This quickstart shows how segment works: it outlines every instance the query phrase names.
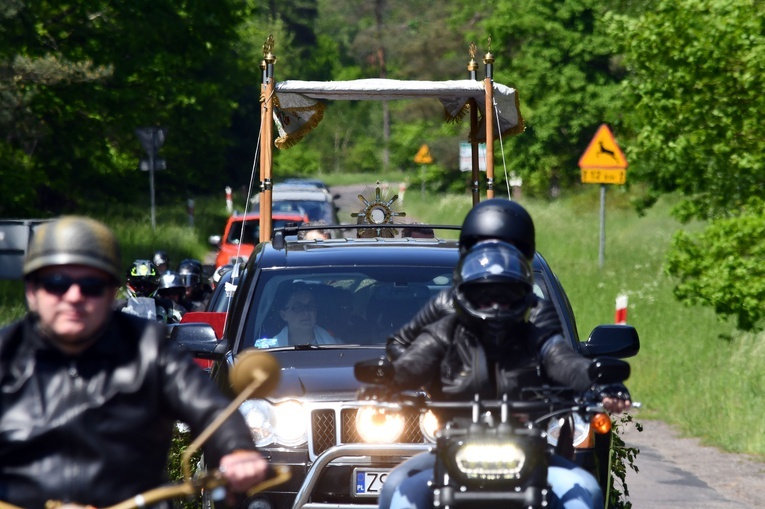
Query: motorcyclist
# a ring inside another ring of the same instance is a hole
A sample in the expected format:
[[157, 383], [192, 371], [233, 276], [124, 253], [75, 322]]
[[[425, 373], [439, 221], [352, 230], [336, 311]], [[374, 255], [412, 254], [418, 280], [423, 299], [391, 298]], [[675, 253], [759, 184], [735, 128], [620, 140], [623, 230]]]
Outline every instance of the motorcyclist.
[[[461, 227], [459, 242], [460, 257], [462, 256], [478, 241], [492, 239], [502, 240], [513, 245], [531, 262], [535, 253], [535, 227], [531, 217], [524, 207], [513, 201], [500, 198], [484, 200], [477, 204], [468, 212]], [[395, 332], [388, 339], [386, 351], [391, 360], [398, 358], [415, 339], [423, 327], [454, 311], [452, 287], [441, 292], [419, 311], [411, 321]], [[543, 301], [532, 313], [531, 320], [543, 328], [553, 331], [560, 328], [560, 321], [552, 303]]]
[[153, 263], [148, 260], [138, 259], [127, 269], [125, 275], [126, 281], [125, 298], [118, 300], [115, 304], [115, 308], [129, 314], [157, 320], [163, 323], [175, 323], [180, 320], [174, 317], [172, 301], [157, 294], [160, 286], [160, 277]]
[[184, 279], [186, 290], [186, 300], [190, 311], [204, 311], [209, 300], [212, 294], [212, 289], [210, 285], [204, 281], [202, 263], [195, 259], [188, 258], [181, 261], [177, 271]]
[[173, 323], [177, 323], [188, 310], [185, 300], [186, 289], [183, 276], [174, 271], [166, 271], [160, 278], [160, 282], [159, 287], [156, 293], [158, 297], [165, 299], [169, 302], [172, 311]]
[[[464, 256], [478, 241], [494, 239], [506, 242], [517, 248], [531, 265], [536, 251], [534, 222], [527, 210], [517, 202], [501, 198], [492, 198], [476, 204], [467, 214], [462, 223], [459, 240], [460, 257]], [[454, 286], [442, 291], [432, 299], [406, 324], [388, 338], [386, 352], [390, 360], [395, 360], [408, 348], [425, 326], [455, 312], [454, 297]], [[531, 308], [528, 321], [534, 324], [544, 338], [551, 338], [556, 349], [571, 349], [570, 345], [559, 335], [562, 329], [559, 316], [551, 300], [541, 299]], [[629, 394], [626, 388], [615, 387], [613, 392], [616, 397], [606, 398], [603, 402], [608, 411], [616, 413], [624, 411], [628, 403]]]
[[[224, 413], [230, 401], [176, 344], [166, 341], [166, 330], [161, 324], [112, 310], [122, 271], [119, 243], [107, 226], [88, 218], [68, 216], [40, 225], [29, 245], [22, 269], [29, 312], [20, 320], [0, 330], [0, 507], [4, 502], [31, 509], [42, 509], [49, 499], [105, 508], [155, 487], [167, 480], [167, 463], [176, 421], [188, 423], [195, 438]], [[233, 490], [243, 493], [266, 477], [267, 462], [255, 449], [250, 430], [239, 412], [233, 412], [204, 444], [205, 457], [209, 465], [218, 466]]]
[[[462, 257], [455, 270], [452, 297], [455, 311], [424, 327], [418, 336], [394, 362], [395, 373], [394, 384], [397, 389], [416, 389], [425, 386], [433, 398], [439, 400], [471, 400], [476, 393], [485, 398], [498, 398], [501, 394], [518, 395], [524, 384], [521, 374], [536, 366], [547, 380], [582, 391], [587, 390], [593, 384], [588, 371], [591, 361], [573, 351], [558, 330], [551, 335], [549, 327], [541, 327], [529, 321], [530, 314], [539, 301], [533, 290], [533, 272], [526, 254], [507, 242], [495, 240], [484, 240], [473, 244]], [[552, 456], [549, 463], [548, 480], [555, 496], [552, 507], [590, 508], [603, 506], [602, 493], [595, 477], [564, 457]], [[393, 490], [389, 496], [381, 496], [380, 507], [414, 507], [422, 509], [432, 506], [432, 491], [427, 482], [432, 481], [434, 454], [424, 453], [407, 461], [392, 472], [388, 479], [394, 478], [394, 484], [385, 486], [385, 490]]]

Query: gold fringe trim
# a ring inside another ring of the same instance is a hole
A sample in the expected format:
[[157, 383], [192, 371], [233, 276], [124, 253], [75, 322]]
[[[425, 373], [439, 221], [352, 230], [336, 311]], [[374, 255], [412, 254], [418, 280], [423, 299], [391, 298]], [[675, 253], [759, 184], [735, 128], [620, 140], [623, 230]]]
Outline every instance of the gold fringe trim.
[[443, 115], [443, 120], [447, 123], [453, 124], [460, 123], [464, 117], [468, 114], [470, 110], [470, 105], [467, 101], [456, 115], [451, 115], [445, 108]]
[[323, 103], [317, 102], [314, 106], [292, 109], [289, 111], [302, 111], [315, 110], [315, 113], [296, 131], [280, 137], [276, 139], [274, 143], [277, 148], [282, 149], [287, 149], [293, 146], [303, 139], [304, 136], [311, 131], [320, 123], [323, 118], [326, 107]]

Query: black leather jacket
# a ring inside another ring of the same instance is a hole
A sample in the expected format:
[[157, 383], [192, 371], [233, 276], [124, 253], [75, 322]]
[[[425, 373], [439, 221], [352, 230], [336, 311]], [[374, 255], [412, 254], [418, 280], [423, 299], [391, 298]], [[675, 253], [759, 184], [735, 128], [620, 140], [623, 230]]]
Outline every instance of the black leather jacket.
[[[28, 508], [42, 508], [47, 499], [77, 502], [101, 507], [114, 504], [160, 484], [166, 480], [166, 464], [175, 423], [178, 419], [188, 424], [195, 435], [207, 426], [229, 402], [189, 356], [168, 342], [163, 325], [115, 311], [99, 340], [81, 355], [74, 357], [65, 356], [40, 335], [34, 315], [0, 330], [0, 500]], [[238, 449], [254, 450], [250, 431], [238, 411], [214, 435], [206, 445], [205, 454], [210, 464], [215, 465], [223, 455]]]
[[[426, 384], [436, 398], [458, 399], [478, 393], [483, 397], [493, 397], [505, 392], [516, 395], [518, 390], [528, 385], [536, 385], [541, 382], [554, 382], [583, 392], [592, 384], [588, 372], [591, 361], [577, 353], [561, 334], [560, 322], [551, 303], [542, 299], [532, 310], [532, 320], [518, 325], [508, 333], [508, 340], [488, 347], [479, 339], [480, 331], [471, 330], [461, 324], [451, 304], [451, 293], [445, 290], [434, 299], [406, 326], [389, 340], [387, 351], [395, 366], [395, 384], [400, 388], [415, 389]], [[416, 341], [409, 339], [417, 331]]]

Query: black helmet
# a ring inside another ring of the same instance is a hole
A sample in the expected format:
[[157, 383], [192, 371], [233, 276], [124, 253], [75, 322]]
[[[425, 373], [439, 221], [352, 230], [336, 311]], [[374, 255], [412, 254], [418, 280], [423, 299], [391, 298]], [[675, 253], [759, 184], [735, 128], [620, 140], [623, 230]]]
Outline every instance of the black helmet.
[[526, 210], [516, 202], [500, 198], [492, 198], [476, 204], [467, 214], [463, 222], [459, 240], [460, 252], [463, 256], [475, 243], [482, 240], [495, 239], [507, 242], [517, 247], [527, 259], [532, 260], [535, 252], [535, 231], [532, 218]]
[[167, 296], [176, 295], [180, 297], [184, 296], [186, 287], [185, 284], [184, 277], [177, 272], [173, 271], [168, 271], [160, 276], [159, 288], [156, 292], [162, 296]]
[[184, 279], [185, 287], [195, 287], [201, 285], [202, 281], [203, 271], [201, 262], [195, 259], [183, 259], [178, 266], [178, 272]]
[[27, 277], [34, 272], [47, 266], [68, 265], [73, 264], [86, 266], [101, 270], [112, 276], [115, 282], [120, 281], [122, 264], [119, 245], [112, 231], [105, 225], [90, 218], [75, 216], [65, 216], [59, 219], [40, 225], [36, 230], [27, 250], [23, 266], [23, 275]]
[[454, 278], [454, 301], [456, 310], [461, 321], [469, 326], [491, 325], [496, 328], [527, 320], [529, 310], [536, 302], [536, 297], [533, 291], [533, 272], [529, 260], [514, 246], [506, 242], [495, 240], [477, 242], [462, 258], [455, 269]]
[[132, 266], [126, 270], [126, 280], [128, 288], [135, 296], [153, 297], [160, 285], [160, 277], [154, 264], [148, 260], [135, 260]]

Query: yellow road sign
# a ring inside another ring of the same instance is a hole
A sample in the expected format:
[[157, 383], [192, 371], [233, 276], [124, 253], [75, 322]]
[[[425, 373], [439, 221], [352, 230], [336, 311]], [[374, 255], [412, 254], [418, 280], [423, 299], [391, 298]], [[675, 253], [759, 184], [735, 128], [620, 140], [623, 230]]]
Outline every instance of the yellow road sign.
[[612, 133], [606, 124], [602, 124], [599, 128], [589, 145], [580, 159], [578, 165], [582, 169], [626, 169], [628, 164], [624, 155], [614, 138]]
[[591, 169], [581, 168], [581, 183], [623, 184], [626, 182], [626, 169]]
[[430, 153], [429, 148], [426, 144], [423, 144], [418, 151], [414, 158], [414, 162], [420, 164], [430, 164], [434, 161]]

